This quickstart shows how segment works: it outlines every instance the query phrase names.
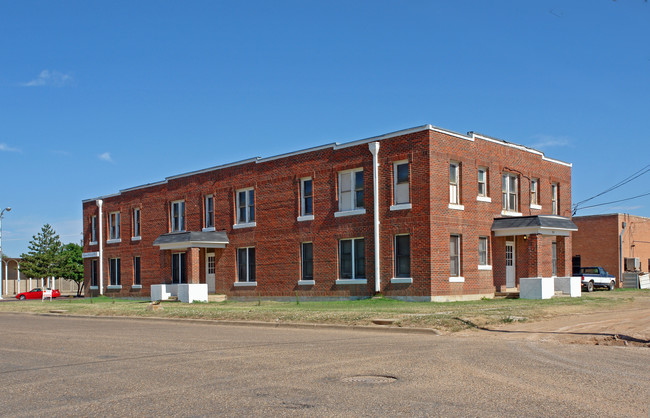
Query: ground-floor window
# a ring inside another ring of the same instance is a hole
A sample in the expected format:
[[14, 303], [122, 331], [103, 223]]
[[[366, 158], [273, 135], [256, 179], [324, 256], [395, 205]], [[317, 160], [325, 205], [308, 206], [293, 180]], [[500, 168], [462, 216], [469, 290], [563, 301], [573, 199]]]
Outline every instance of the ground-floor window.
[[340, 270], [339, 274], [341, 279], [360, 279], [365, 278], [365, 243], [363, 238], [357, 238], [355, 239], [347, 239], [339, 241], [339, 264]]
[[141, 285], [140, 268], [140, 256], [135, 256], [133, 259], [133, 265], [134, 273], [133, 284], [136, 285]]
[[488, 237], [479, 237], [479, 245], [478, 249], [479, 253], [479, 264], [480, 266], [484, 266], [489, 265], [488, 255], [489, 253], [488, 249], [489, 241]]
[[411, 277], [410, 264], [410, 235], [396, 235], [395, 238], [395, 277]]
[[109, 260], [109, 264], [110, 286], [117, 286], [121, 285], [121, 273], [120, 258], [113, 258]]
[[450, 277], [461, 277], [461, 235], [450, 235]]
[[237, 253], [238, 271], [238, 282], [256, 282], [256, 278], [255, 251], [255, 247], [249, 247], [247, 248], [239, 248]]
[[552, 242], [552, 274], [553, 276], [557, 276], [557, 244], [556, 242]]
[[302, 244], [301, 254], [302, 266], [302, 280], [313, 280], [313, 243], [307, 242]]
[[172, 253], [172, 283], [177, 284], [187, 283], [186, 274], [186, 257], [185, 253]]
[[98, 261], [97, 259], [93, 259], [92, 261], [91, 259], [91, 286], [96, 287], [98, 286]]

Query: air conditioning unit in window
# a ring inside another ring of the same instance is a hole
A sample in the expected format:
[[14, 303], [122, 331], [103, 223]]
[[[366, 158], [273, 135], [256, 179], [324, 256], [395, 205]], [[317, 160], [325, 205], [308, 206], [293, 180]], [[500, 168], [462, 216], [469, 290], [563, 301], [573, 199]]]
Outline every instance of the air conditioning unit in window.
[[628, 271], [639, 271], [641, 270], [640, 265], [640, 259], [637, 257], [633, 258], [625, 258], [625, 270]]

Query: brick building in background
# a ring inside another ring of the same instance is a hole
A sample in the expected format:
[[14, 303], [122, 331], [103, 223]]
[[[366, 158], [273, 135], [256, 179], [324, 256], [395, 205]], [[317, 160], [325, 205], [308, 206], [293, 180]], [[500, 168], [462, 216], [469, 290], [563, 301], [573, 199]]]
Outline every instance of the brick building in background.
[[[620, 273], [625, 271], [625, 266], [620, 262], [626, 258], [639, 258], [641, 271], [650, 272], [650, 218], [623, 214], [604, 214], [602, 215], [580, 216], [572, 218], [579, 230], [573, 234], [573, 246], [572, 251], [574, 267], [600, 266], [616, 277], [617, 283], [620, 287]], [[619, 251], [619, 245], [622, 249], [622, 255]], [[622, 247], [619, 244], [622, 237]]]
[[470, 132], [464, 135], [428, 125], [343, 144], [336, 143], [266, 158], [256, 158], [166, 178], [160, 182], [126, 189], [112, 195], [83, 201], [84, 263], [88, 292], [129, 296], [148, 296], [151, 285], [165, 283], [207, 283], [209, 291], [234, 297], [305, 298], [360, 298], [378, 294], [409, 300], [441, 301], [489, 297], [504, 286], [517, 287], [519, 278], [571, 274], [571, 232], [576, 226], [570, 221], [571, 193], [571, 164], [545, 157], [540, 151]]

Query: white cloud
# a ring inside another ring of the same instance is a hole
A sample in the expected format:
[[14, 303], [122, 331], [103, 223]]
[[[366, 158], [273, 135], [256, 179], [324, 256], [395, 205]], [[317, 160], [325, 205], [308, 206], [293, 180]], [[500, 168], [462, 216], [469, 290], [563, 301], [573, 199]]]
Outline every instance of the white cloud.
[[104, 152], [98, 156], [99, 158], [100, 159], [107, 162], [113, 162], [112, 158], [109, 152]]
[[11, 147], [4, 143], [0, 143], [0, 151], [9, 152], [19, 152], [20, 150], [16, 148]]
[[26, 87], [51, 86], [60, 87], [73, 81], [72, 75], [58, 72], [59, 71], [42, 70], [40, 74], [34, 79], [26, 83], [21, 84]]
[[608, 210], [612, 211], [627, 212], [632, 211], [643, 208], [645, 206], [639, 205], [636, 205], [632, 206], [613, 206], [608, 208]]
[[534, 148], [564, 147], [572, 145], [572, 141], [569, 137], [563, 136], [558, 136], [542, 134], [539, 134], [532, 137], [536, 142], [531, 145]]

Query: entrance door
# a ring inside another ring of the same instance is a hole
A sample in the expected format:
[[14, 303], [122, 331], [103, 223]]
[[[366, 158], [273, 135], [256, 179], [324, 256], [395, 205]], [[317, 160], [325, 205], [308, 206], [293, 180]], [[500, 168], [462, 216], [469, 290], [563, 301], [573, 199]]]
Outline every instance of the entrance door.
[[206, 282], [208, 286], [208, 293], [216, 293], [215, 282], [215, 253], [206, 253]]
[[506, 242], [506, 252], [505, 250], [506, 258], [506, 288], [516, 288], [516, 282], [515, 275], [516, 277], [515, 262], [515, 247], [514, 242]]

